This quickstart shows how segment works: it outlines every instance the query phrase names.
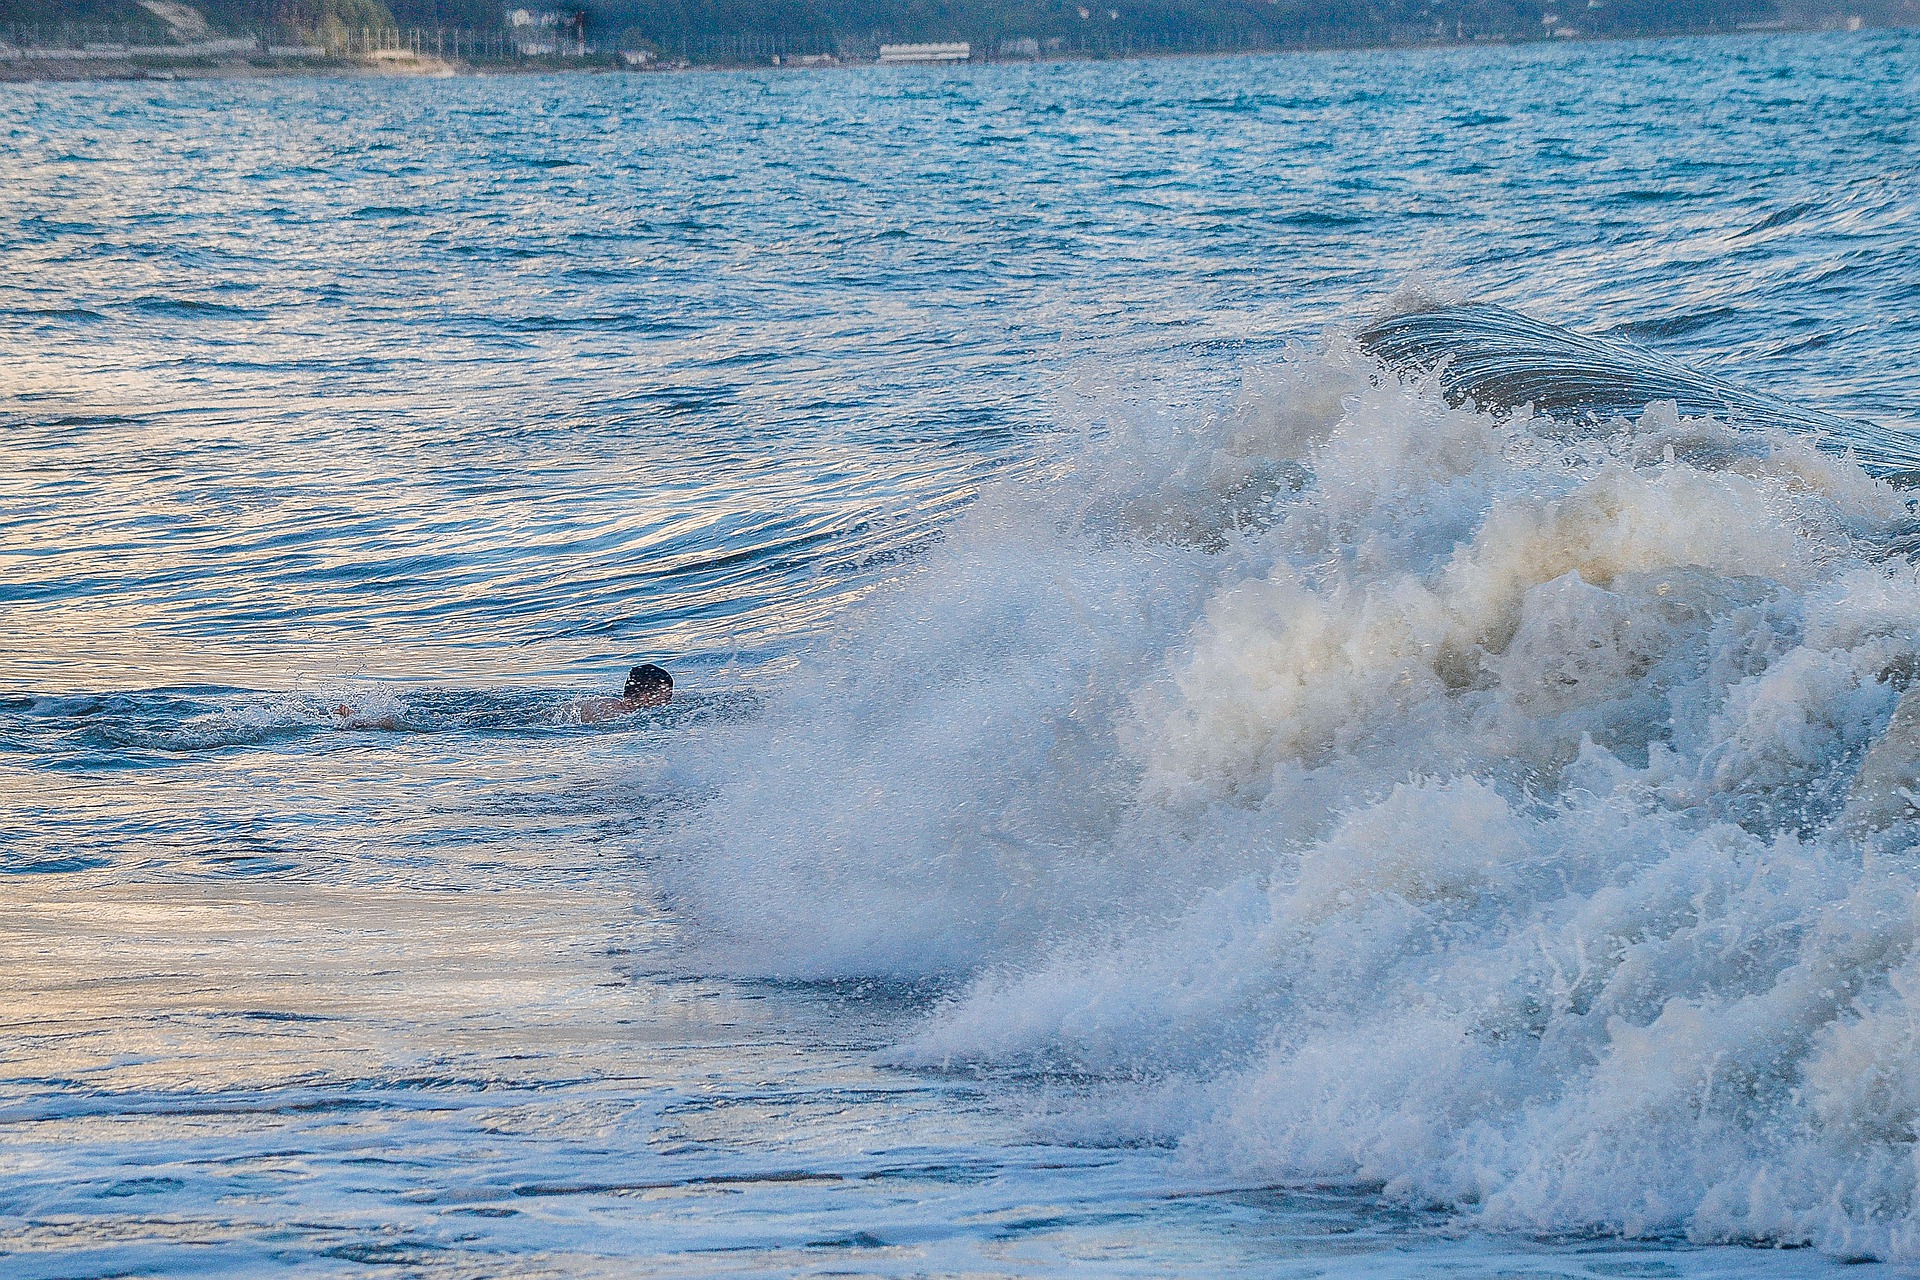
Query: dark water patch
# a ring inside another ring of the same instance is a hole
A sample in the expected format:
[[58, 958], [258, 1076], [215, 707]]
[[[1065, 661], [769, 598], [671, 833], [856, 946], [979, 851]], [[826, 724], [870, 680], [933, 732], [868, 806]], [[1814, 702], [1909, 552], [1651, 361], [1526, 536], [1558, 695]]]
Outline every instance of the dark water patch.
[[1003, 1171], [999, 1165], [990, 1161], [887, 1166], [870, 1170], [860, 1175], [863, 1180], [912, 1183], [924, 1182], [940, 1185], [978, 1185], [986, 1183], [1001, 1175]]
[[297, 857], [274, 857], [254, 854], [222, 853], [203, 856], [199, 861], [206, 874], [222, 878], [235, 877], [279, 878], [296, 874], [306, 863]]
[[805, 1242], [804, 1247], [810, 1249], [855, 1250], [882, 1249], [891, 1247], [888, 1242], [870, 1233], [862, 1231], [848, 1235]]
[[[73, 742], [98, 752], [125, 751], [127, 767], [167, 763], [167, 757], [181, 757], [289, 742], [308, 736], [324, 724], [315, 712], [275, 723], [224, 723], [159, 726], [121, 724], [89, 727], [74, 735]], [[131, 753], [153, 753], [145, 758]]]
[[1270, 216], [1269, 221], [1282, 226], [1315, 229], [1327, 229], [1348, 228], [1364, 225], [1374, 220], [1367, 215], [1330, 210], [1303, 210]]
[[487, 321], [508, 332], [533, 332], [604, 331], [639, 334], [662, 334], [687, 332], [686, 326], [670, 321], [660, 321], [653, 317], [629, 312], [611, 312], [578, 316], [549, 315], [492, 318]]
[[107, 580], [67, 580], [40, 582], [23, 581], [11, 582], [0, 581], [0, 603], [18, 604], [79, 599], [104, 592], [114, 585]]
[[1143, 1211], [1092, 1212], [1024, 1217], [996, 1224], [996, 1233], [1000, 1238], [1013, 1239], [1036, 1233], [1050, 1233], [1091, 1226], [1108, 1226], [1141, 1221], [1148, 1215]]
[[1655, 341], [1680, 337], [1727, 322], [1745, 319], [1745, 313], [1739, 309], [1727, 306], [1718, 306], [1673, 315], [1625, 323], [1608, 331], [1610, 335], [1637, 341]]
[[169, 1176], [148, 1176], [117, 1181], [96, 1192], [96, 1197], [101, 1199], [124, 1198], [167, 1193], [185, 1189], [185, 1180]]
[[76, 742], [49, 749], [45, 743], [31, 743], [31, 751], [36, 757], [31, 764], [36, 771], [69, 775], [126, 773], [131, 775], [144, 770], [161, 769], [173, 763], [173, 758], [164, 753], [147, 753], [132, 751], [113, 743], [95, 743]]
[[431, 1241], [409, 1240], [402, 1242], [396, 1241], [350, 1242], [320, 1250], [318, 1256], [372, 1266], [410, 1268], [429, 1267], [448, 1255], [448, 1247]]
[[53, 417], [44, 417], [36, 415], [11, 417], [0, 416], [0, 429], [25, 427], [57, 429], [91, 429], [107, 427], [136, 426], [143, 425], [144, 420], [130, 415], [109, 413], [105, 414], [63, 414]]
[[543, 248], [515, 245], [495, 245], [464, 243], [455, 243], [444, 247], [441, 252], [458, 257], [480, 260], [521, 261], [551, 256], [550, 251]]
[[1, 315], [28, 321], [82, 323], [100, 322], [107, 318], [101, 313], [84, 307], [19, 307], [0, 311]]
[[1630, 205], [1661, 204], [1682, 202], [1696, 198], [1696, 193], [1682, 189], [1662, 187], [1658, 188], [1635, 188], [1617, 189], [1608, 193], [1604, 199]]
[[201, 300], [149, 294], [136, 297], [126, 304], [129, 309], [147, 315], [163, 317], [254, 319], [264, 318], [267, 313], [256, 309]]
[[1189, 104], [1198, 110], [1234, 114], [1259, 111], [1266, 103], [1265, 95], [1247, 94], [1197, 96]]
[[12, 711], [53, 720], [84, 720], [103, 715], [121, 717], [181, 717], [215, 709], [219, 699], [247, 695], [249, 691], [219, 686], [176, 686], [157, 689], [120, 692], [18, 695], [0, 700], [0, 712]]
[[643, 404], [651, 408], [674, 415], [694, 416], [729, 407], [736, 403], [740, 395], [740, 389], [730, 385], [680, 385], [651, 388], [630, 392], [624, 397], [628, 403]]
[[108, 859], [90, 856], [46, 856], [10, 854], [0, 855], [0, 875], [52, 875], [69, 874], [101, 869], [111, 865]]
[[20, 219], [17, 225], [21, 231], [38, 234], [44, 237], [98, 235], [103, 228], [97, 223], [71, 221], [56, 217], [30, 215]]
[[1810, 353], [1826, 350], [1843, 341], [1850, 335], [1820, 333], [1807, 336], [1793, 341], [1773, 344], [1767, 348], [1765, 354], [1774, 358]]
[[244, 1010], [235, 1012], [227, 1016], [253, 1021], [277, 1023], [323, 1023], [337, 1020], [334, 1016], [271, 1010]]

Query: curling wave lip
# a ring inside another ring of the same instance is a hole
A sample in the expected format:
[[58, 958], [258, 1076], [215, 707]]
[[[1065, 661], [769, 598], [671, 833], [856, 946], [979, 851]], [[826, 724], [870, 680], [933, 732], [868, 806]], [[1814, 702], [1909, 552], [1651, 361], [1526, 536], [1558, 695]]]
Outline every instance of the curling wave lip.
[[1362, 348], [1398, 371], [1436, 376], [1450, 402], [1511, 409], [1529, 405], [1544, 416], [1592, 421], [1636, 417], [1649, 404], [1670, 400], [1685, 417], [1711, 417], [1745, 429], [1780, 428], [1807, 434], [1828, 452], [1850, 454], [1867, 473], [1901, 486], [1920, 485], [1920, 440], [1903, 431], [1802, 406], [1717, 379], [1648, 350], [1615, 339], [1583, 335], [1500, 306], [1480, 303], [1419, 308], [1375, 321], [1356, 336]]

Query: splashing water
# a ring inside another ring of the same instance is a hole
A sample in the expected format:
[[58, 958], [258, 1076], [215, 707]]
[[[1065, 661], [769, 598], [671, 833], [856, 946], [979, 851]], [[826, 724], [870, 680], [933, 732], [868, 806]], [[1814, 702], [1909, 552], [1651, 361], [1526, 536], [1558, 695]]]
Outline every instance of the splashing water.
[[1776, 426], [1755, 446], [1730, 427], [1658, 405], [1602, 434], [1448, 403], [1433, 380], [1398, 381], [1355, 349], [1300, 350], [1232, 412], [1182, 431], [1112, 430], [1040, 484], [993, 492], [771, 710], [749, 767], [725, 770], [673, 883], [717, 964], [788, 975], [972, 975], [894, 1056], [917, 1067], [1063, 1072], [1105, 1083], [1059, 1121], [1063, 1132], [1107, 1143], [1175, 1138], [1191, 1169], [1229, 1180], [1360, 1183], [1497, 1228], [1813, 1243], [1839, 1255], [1917, 1256], [1913, 1144], [1920, 1108], [1916, 829], [1849, 835], [1834, 823], [1865, 753], [1920, 667], [1920, 577], [1872, 548], [1911, 517], [1898, 491]]

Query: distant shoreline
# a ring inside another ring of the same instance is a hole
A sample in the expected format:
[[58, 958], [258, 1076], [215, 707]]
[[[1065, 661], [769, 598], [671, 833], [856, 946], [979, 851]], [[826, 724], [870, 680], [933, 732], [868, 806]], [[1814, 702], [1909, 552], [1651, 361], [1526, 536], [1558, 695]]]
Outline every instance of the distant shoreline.
[[[817, 61], [658, 62], [643, 66], [626, 65], [612, 58], [469, 62], [423, 54], [409, 57], [267, 58], [113, 58], [90, 50], [73, 58], [40, 55], [31, 59], [0, 59], [0, 84], [73, 81], [161, 82], [179, 80], [315, 77], [386, 78], [433, 78], [541, 75], [660, 74], [744, 71], [821, 72], [882, 65], [868, 59]], [[1480, 47], [1511, 47], [1777, 35], [1838, 34], [1916, 29], [1889, 23], [1867, 24], [1856, 19], [1849, 23], [1770, 24], [1736, 29], [1712, 28], [1641, 34], [1579, 34], [1521, 38], [1499, 36], [1316, 43], [1243, 48], [1180, 50], [1146, 48], [1113, 53], [1060, 52], [1032, 57], [997, 57], [942, 64], [948, 66], [1007, 65], [1213, 57], [1245, 57], [1337, 52], [1397, 52]]]
[[[94, 56], [83, 58], [38, 57], [29, 61], [0, 60], [0, 84], [60, 81], [98, 81], [143, 82], [183, 80], [278, 78], [312, 76], [416, 78], [519, 73], [517, 68], [466, 64], [432, 58], [409, 60], [402, 66], [397, 60], [331, 59], [118, 59]], [[588, 69], [544, 67], [540, 70], [584, 70]], [[593, 70], [615, 70], [611, 67], [597, 67]]]

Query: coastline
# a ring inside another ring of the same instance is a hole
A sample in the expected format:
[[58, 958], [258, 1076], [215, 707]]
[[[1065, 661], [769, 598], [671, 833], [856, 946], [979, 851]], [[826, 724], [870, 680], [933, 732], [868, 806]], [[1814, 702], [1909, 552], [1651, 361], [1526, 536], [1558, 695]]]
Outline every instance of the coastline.
[[428, 57], [407, 60], [348, 58], [313, 59], [239, 58], [115, 58], [90, 56], [86, 57], [40, 57], [29, 60], [0, 60], [0, 84], [72, 81], [165, 81], [199, 79], [247, 79], [307, 76], [436, 77], [495, 73], [493, 68]]
[[[631, 73], [642, 74], [756, 71], [801, 72], [831, 71], [878, 65], [870, 59], [779, 61], [656, 62], [632, 66], [615, 55], [594, 55], [584, 58], [530, 58], [513, 61], [472, 61], [425, 54], [292, 58], [255, 55], [240, 57], [118, 57], [95, 50], [75, 50], [70, 58], [48, 51], [32, 58], [0, 58], [0, 84], [71, 81], [150, 81], [283, 78], [313, 76], [383, 78]], [[1387, 39], [1190, 50], [1141, 48], [1106, 54], [1066, 52], [1029, 57], [984, 57], [947, 65], [1018, 64], [1212, 57], [1261, 56], [1335, 52], [1404, 52], [1455, 48], [1617, 43], [1675, 39], [1914, 30], [1898, 23], [1867, 23], [1855, 18], [1848, 21], [1768, 24], [1737, 28], [1701, 28], [1637, 34], [1562, 34], [1533, 37], [1485, 36], [1423, 40]]]

